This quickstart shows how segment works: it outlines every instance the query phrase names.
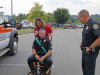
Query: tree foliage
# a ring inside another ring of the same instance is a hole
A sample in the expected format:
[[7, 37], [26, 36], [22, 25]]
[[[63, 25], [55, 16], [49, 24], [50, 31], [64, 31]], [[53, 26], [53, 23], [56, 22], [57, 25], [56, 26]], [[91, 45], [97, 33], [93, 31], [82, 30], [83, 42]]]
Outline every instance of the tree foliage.
[[1, 14], [3, 17], [4, 13], [5, 12], [0, 12], [0, 16]]
[[68, 9], [64, 8], [57, 8], [57, 10], [55, 10], [53, 14], [54, 14], [54, 17], [57, 23], [62, 24], [66, 23], [68, 20], [70, 16]]
[[49, 16], [47, 23], [55, 23], [57, 21], [55, 21], [53, 13], [47, 13]]
[[13, 19], [14, 19], [18, 20], [16, 21], [20, 23], [22, 20], [26, 19], [27, 15], [20, 13], [18, 16], [14, 15], [13, 14]]
[[47, 23], [49, 16], [49, 15], [45, 13], [42, 9], [43, 5], [41, 5], [37, 2], [34, 2], [34, 8], [33, 6], [28, 14], [27, 19], [30, 21], [28, 22], [33, 22], [34, 18], [39, 17], [43, 18]]

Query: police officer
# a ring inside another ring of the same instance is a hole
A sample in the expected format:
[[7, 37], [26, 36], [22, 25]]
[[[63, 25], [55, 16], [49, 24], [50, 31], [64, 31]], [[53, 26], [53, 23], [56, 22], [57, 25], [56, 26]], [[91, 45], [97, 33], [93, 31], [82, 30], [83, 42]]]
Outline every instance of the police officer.
[[53, 62], [52, 61], [51, 57], [50, 56], [52, 52], [52, 46], [50, 40], [46, 37], [45, 36], [45, 30], [44, 29], [40, 29], [39, 31], [39, 35], [38, 39], [39, 41], [43, 46], [47, 52], [48, 53], [44, 53], [43, 49], [41, 48], [36, 40], [34, 40], [32, 50], [33, 55], [31, 55], [28, 59], [28, 64], [30, 68], [30, 69], [32, 73], [35, 69], [35, 68], [33, 64], [33, 61], [34, 63], [37, 59], [39, 62], [43, 62], [47, 63], [45, 64], [43, 69], [42, 70], [40, 75], [44, 75], [51, 66]]
[[89, 13], [87, 10], [82, 10], [78, 13], [78, 17], [81, 23], [85, 25], [84, 26], [82, 33], [82, 41], [81, 45], [83, 46], [81, 46], [82, 52], [82, 65], [83, 75], [95, 75], [95, 70], [96, 60], [99, 53], [99, 46], [98, 46], [100, 43], [100, 24], [96, 21], [90, 18]]

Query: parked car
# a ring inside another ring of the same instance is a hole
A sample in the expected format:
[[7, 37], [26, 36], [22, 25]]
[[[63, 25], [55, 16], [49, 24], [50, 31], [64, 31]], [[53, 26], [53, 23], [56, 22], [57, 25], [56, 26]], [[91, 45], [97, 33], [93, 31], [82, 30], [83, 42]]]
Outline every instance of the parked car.
[[21, 23], [17, 23], [17, 29], [22, 29], [22, 24]]
[[75, 29], [77, 27], [76, 24], [69, 24], [67, 25], [62, 26], [65, 28], [63, 29], [66, 29], [70, 28]]
[[76, 27], [81, 28], [85, 27], [83, 26], [85, 25], [79, 25]]
[[30, 29], [34, 28], [34, 24], [33, 23], [29, 23], [29, 27]]
[[23, 29], [30, 28], [28, 27], [30, 26], [25, 23], [21, 23], [22, 25], [22, 29]]

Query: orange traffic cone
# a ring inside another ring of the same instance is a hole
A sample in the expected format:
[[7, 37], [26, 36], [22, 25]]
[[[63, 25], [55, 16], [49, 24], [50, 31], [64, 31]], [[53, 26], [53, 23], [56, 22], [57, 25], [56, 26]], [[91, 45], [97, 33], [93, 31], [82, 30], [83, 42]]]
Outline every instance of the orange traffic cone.
[[77, 32], [77, 28], [75, 31]]
[[55, 32], [55, 27], [54, 30]]
[[64, 29], [63, 30], [64, 32]]

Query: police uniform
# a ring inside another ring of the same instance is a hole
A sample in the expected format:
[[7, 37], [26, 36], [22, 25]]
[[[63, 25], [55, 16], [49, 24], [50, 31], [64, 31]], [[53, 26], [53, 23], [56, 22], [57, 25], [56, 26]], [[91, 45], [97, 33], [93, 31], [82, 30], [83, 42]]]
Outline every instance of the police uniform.
[[[47, 50], [52, 50], [52, 45], [50, 40], [46, 37], [42, 39], [41, 40], [39, 36], [38, 38], [39, 42], [42, 44], [46, 51], [47, 52], [49, 51]], [[45, 55], [47, 53], [44, 53], [43, 48], [42, 50], [41, 46], [39, 46], [38, 42], [35, 40], [34, 40], [32, 49], [36, 49], [37, 56], [38, 54], [40, 58], [41, 57]], [[53, 62], [52, 61], [51, 57], [49, 56], [45, 58], [43, 62], [47, 63], [46, 64], [44, 67], [45, 72], [50, 68]], [[34, 55], [32, 55], [28, 58], [27, 62], [28, 60], [28, 64], [31, 70], [31, 71], [35, 70], [33, 63], [33, 62], [37, 61]], [[44, 43], [45, 43], [45, 44], [44, 45]]]
[[[89, 20], [84, 26], [82, 34], [82, 47], [87, 47], [91, 46], [92, 43], [97, 39], [97, 35], [100, 35], [100, 25], [97, 21], [93, 20], [90, 18]], [[95, 69], [96, 59], [99, 53], [99, 47], [98, 46], [96, 47], [92, 50], [89, 52], [89, 55], [86, 51], [82, 50], [82, 65], [83, 75], [95, 75]]]

